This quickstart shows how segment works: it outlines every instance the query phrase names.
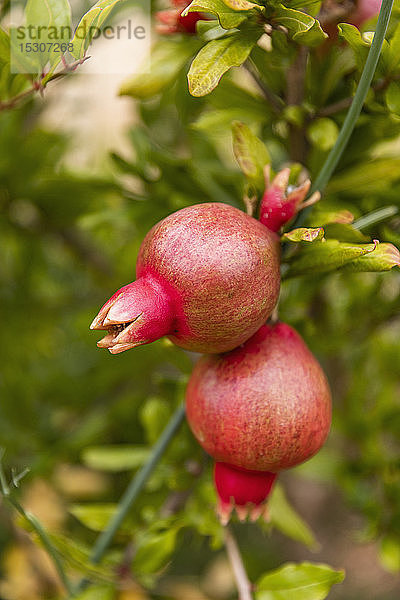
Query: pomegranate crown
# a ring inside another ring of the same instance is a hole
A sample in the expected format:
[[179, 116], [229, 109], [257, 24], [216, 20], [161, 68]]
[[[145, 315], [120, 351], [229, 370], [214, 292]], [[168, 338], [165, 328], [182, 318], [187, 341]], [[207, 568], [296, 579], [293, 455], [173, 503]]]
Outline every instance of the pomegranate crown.
[[270, 472], [252, 471], [235, 467], [223, 462], [216, 462], [214, 469], [214, 481], [218, 499], [217, 512], [222, 524], [225, 525], [229, 522], [232, 511], [235, 510], [240, 520], [243, 521], [248, 518], [252, 521], [257, 520], [261, 515], [268, 521], [268, 513], [265, 503], [273, 487], [277, 474]]
[[270, 183], [270, 166], [268, 165], [264, 168], [265, 184], [265, 190], [260, 207], [260, 215], [259, 220], [272, 231], [277, 232], [301, 210], [307, 206], [312, 205], [320, 199], [320, 193], [316, 192], [310, 196], [309, 200], [305, 200], [311, 186], [311, 182], [308, 178], [303, 184], [298, 187], [289, 186], [290, 168], [285, 168], [278, 173]]

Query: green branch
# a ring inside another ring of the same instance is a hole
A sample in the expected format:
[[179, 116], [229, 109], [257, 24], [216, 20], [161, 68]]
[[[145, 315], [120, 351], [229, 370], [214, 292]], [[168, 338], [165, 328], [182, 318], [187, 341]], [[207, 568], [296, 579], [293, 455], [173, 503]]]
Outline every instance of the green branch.
[[[378, 62], [388, 25], [393, 5], [393, 0], [383, 0], [374, 36], [363, 71], [353, 100], [346, 117], [335, 144], [328, 156], [312, 187], [311, 193], [317, 191], [323, 191], [331, 177], [348, 143], [360, 114], [373, 78]], [[301, 213], [296, 222], [296, 226], [301, 226], [304, 222], [310, 208], [306, 208]]]
[[[162, 457], [169, 444], [182, 423], [185, 413], [185, 409], [182, 404], [175, 412], [154, 447], [149, 461], [136, 473], [122, 497], [119, 503], [117, 512], [113, 516], [105, 529], [99, 536], [94, 544], [90, 558], [91, 564], [98, 564], [104, 555], [114, 536], [140, 493], [145, 485], [154, 469]], [[77, 585], [70, 597], [73, 597], [87, 587], [90, 581], [84, 577]]]

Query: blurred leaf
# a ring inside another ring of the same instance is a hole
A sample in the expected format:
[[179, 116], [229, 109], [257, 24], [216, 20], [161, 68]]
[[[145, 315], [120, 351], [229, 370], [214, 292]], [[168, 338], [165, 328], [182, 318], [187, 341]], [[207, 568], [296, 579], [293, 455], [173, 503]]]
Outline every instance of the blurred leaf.
[[324, 241], [318, 241], [303, 247], [301, 251], [292, 261], [286, 276], [291, 277], [308, 274], [329, 272], [334, 269], [338, 269], [356, 258], [375, 251], [375, 244], [355, 244], [343, 243], [336, 240], [326, 240]]
[[389, 535], [386, 535], [382, 540], [380, 544], [379, 557], [380, 561], [383, 566], [389, 573], [396, 574], [400, 571], [400, 541], [399, 539]]
[[167, 401], [160, 398], [152, 397], [147, 400], [140, 409], [139, 417], [142, 424], [145, 429], [147, 439], [150, 444], [154, 444], [157, 440], [164, 429], [171, 415], [170, 405]]
[[135, 98], [144, 99], [155, 95], [174, 82], [178, 73], [183, 67], [191, 54], [198, 45], [189, 40], [185, 44], [169, 40], [167, 44], [165, 41], [160, 41], [152, 48], [151, 55], [151, 68], [146, 75], [140, 73], [134, 75], [123, 82], [119, 91], [119, 95], [129, 95]]
[[101, 470], [115, 472], [136, 469], [146, 462], [150, 452], [149, 448], [142, 446], [122, 445], [91, 447], [84, 449], [82, 455], [82, 459], [85, 464], [91, 468]]
[[65, 563], [71, 568], [88, 577], [95, 582], [113, 582], [115, 578], [115, 570], [118, 563], [115, 556], [112, 558], [106, 557], [100, 565], [93, 565], [90, 559], [91, 553], [90, 548], [83, 544], [75, 541], [63, 535], [47, 532], [53, 545], [60, 555]]
[[354, 227], [349, 223], [330, 223], [325, 225], [325, 231], [327, 239], [334, 239], [338, 240], [342, 242], [356, 243], [369, 242], [370, 238]]
[[323, 209], [318, 204], [313, 210], [308, 220], [314, 225], [325, 225], [333, 223], [346, 224], [351, 224], [354, 220], [354, 215], [349, 211], [345, 209], [341, 210], [331, 210]]
[[233, 151], [240, 168], [248, 180], [262, 193], [265, 187], [264, 170], [265, 166], [270, 163], [270, 157], [268, 151], [263, 143], [258, 137], [254, 135], [249, 127], [243, 123], [237, 121], [232, 123]]
[[290, 504], [287, 499], [283, 488], [280, 484], [276, 484], [272, 493], [268, 501], [268, 507], [271, 523], [275, 527], [285, 535], [305, 545], [309, 548], [317, 548], [318, 544], [312, 531], [308, 525], [300, 516]]
[[247, 14], [242, 12], [238, 12], [221, 0], [192, 0], [192, 1], [183, 12], [183, 16], [187, 15], [189, 12], [196, 11], [212, 13], [217, 16], [221, 27], [227, 30], [230, 29], [235, 28], [248, 18]]
[[263, 576], [257, 583], [256, 600], [282, 600], [289, 597], [294, 600], [323, 600], [328, 594], [332, 585], [343, 582], [344, 576], [344, 571], [336, 571], [327, 565], [304, 562], [297, 564], [289, 563]]
[[319, 118], [311, 123], [307, 131], [308, 137], [313, 145], [325, 152], [333, 147], [339, 134], [339, 129], [335, 122], [331, 119], [325, 118]]
[[346, 191], [351, 190], [353, 195], [360, 196], [367, 194], [382, 193], [382, 191], [392, 186], [393, 182], [400, 179], [400, 159], [394, 158], [383, 158], [365, 163], [360, 163], [333, 178], [328, 185], [329, 192], [337, 194]]
[[71, 53], [77, 60], [84, 57], [96, 32], [105, 22], [115, 5], [121, 1], [119, 0], [100, 0], [90, 8], [83, 16], [79, 22], [72, 40], [73, 48]]
[[202, 48], [193, 61], [188, 74], [189, 88], [190, 93], [196, 97], [207, 95], [218, 85], [220, 79], [224, 73], [234, 66], [238, 67], [246, 60], [261, 34], [261, 30], [249, 28], [245, 31], [239, 31], [220, 39], [209, 42]]
[[400, 82], [391, 82], [387, 90], [386, 91], [385, 96], [386, 104], [390, 112], [400, 116]]
[[155, 534], [151, 532], [144, 534], [142, 538], [137, 539], [137, 550], [132, 565], [133, 572], [137, 575], [150, 574], [157, 573], [169, 560], [175, 548], [178, 529], [171, 528]]
[[[68, 508], [68, 512], [81, 522], [86, 527], [94, 531], [100, 532], [104, 530], [109, 523], [110, 519], [114, 516], [118, 508], [118, 505], [113, 503], [97, 503], [93, 504], [87, 503], [85, 504], [73, 504]], [[131, 535], [133, 530], [132, 522], [126, 518], [118, 530]]]
[[328, 36], [322, 29], [318, 21], [311, 16], [303, 12], [288, 8], [282, 5], [274, 6], [273, 19], [274, 23], [284, 26], [289, 32], [290, 37], [297, 43], [312, 47], [316, 46], [322, 43]]
[[114, 586], [102, 585], [91, 585], [88, 589], [74, 596], [74, 600], [115, 600], [115, 590]]
[[394, 32], [391, 38], [390, 38], [388, 54], [388, 72], [389, 74], [397, 70], [400, 62], [400, 23], [398, 23]]
[[307, 242], [320, 241], [324, 236], [324, 229], [321, 227], [317, 228], [298, 228], [283, 234], [282, 239], [283, 241], [296, 242]]

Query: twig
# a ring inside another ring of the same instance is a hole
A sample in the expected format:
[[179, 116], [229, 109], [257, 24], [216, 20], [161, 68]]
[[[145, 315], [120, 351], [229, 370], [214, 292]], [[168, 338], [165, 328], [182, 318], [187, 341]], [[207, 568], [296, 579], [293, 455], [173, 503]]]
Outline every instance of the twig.
[[284, 107], [284, 103], [282, 99], [272, 91], [268, 87], [261, 79], [255, 66], [249, 58], [244, 64], [245, 69], [248, 71], [268, 102], [270, 103], [271, 107], [275, 113], [280, 113]]
[[4, 453], [4, 450], [0, 454], [0, 486], [3, 497], [6, 500], [20, 513], [31, 526], [38, 536], [41, 541], [43, 546], [52, 560], [62, 583], [69, 594], [72, 594], [72, 586], [64, 570], [63, 564], [57, 551], [54, 547], [44, 528], [34, 515], [26, 511], [13, 495], [8, 484], [7, 483], [1, 460]]
[[56, 73], [44, 75], [39, 81], [34, 81], [31, 87], [23, 92], [6, 101], [0, 102], [0, 111], [11, 109], [20, 103], [24, 99], [28, 97], [35, 92], [40, 92], [41, 94], [48, 83], [66, 75], [74, 70], [91, 57], [85, 57], [67, 65], [64, 69]]
[[236, 540], [228, 526], [225, 529], [225, 544], [227, 552], [232, 568], [239, 594], [239, 600], [253, 600], [252, 589], [252, 585], [248, 578], [242, 559]]
[[[183, 405], [177, 409], [155, 445], [149, 460], [136, 474], [131, 481], [120, 501], [117, 511], [110, 520], [106, 528], [98, 537], [93, 547], [90, 558], [91, 564], [98, 564], [101, 560], [115, 535], [126, 516], [145, 485], [151, 474], [163, 455], [169, 444], [182, 423], [185, 413], [185, 409]], [[69, 597], [72, 598], [87, 587], [91, 582], [85, 578], [80, 580]]]

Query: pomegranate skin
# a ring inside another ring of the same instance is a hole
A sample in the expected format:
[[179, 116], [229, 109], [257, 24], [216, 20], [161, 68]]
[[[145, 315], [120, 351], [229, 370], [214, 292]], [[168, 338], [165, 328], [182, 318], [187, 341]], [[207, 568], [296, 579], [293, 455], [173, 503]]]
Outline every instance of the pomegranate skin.
[[242, 346], [224, 355], [202, 357], [195, 366], [187, 387], [186, 398], [186, 413], [189, 424], [200, 445], [218, 462], [223, 462], [238, 468], [275, 473], [299, 464], [313, 456], [323, 444], [329, 432], [331, 420], [331, 398], [328, 383], [319, 364], [296, 331], [286, 324], [280, 323], [273, 326], [265, 325], [249, 340]]
[[188, 207], [171, 214], [152, 228], [146, 236], [140, 248], [136, 266], [137, 280], [118, 290], [102, 308], [91, 325], [92, 329], [108, 330], [106, 337], [97, 344], [101, 347], [105, 347], [115, 354], [167, 335], [177, 345], [196, 352], [216, 353], [231, 350], [251, 337], [271, 313], [278, 299], [280, 284], [280, 246], [278, 236], [255, 219], [235, 208], [221, 203], [206, 203]]

